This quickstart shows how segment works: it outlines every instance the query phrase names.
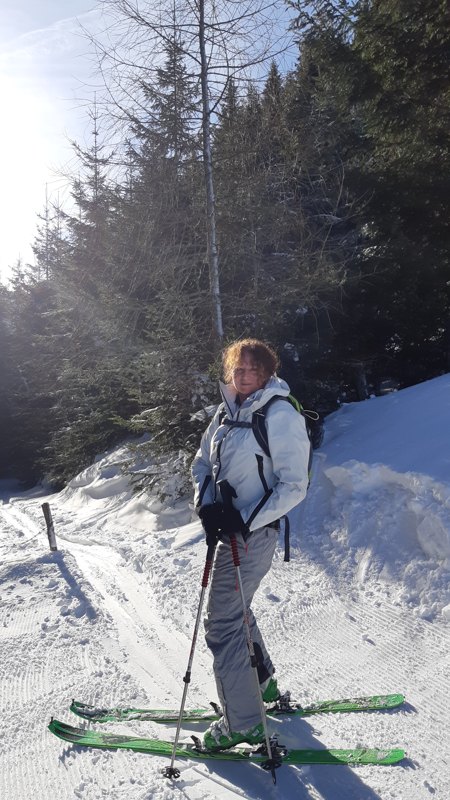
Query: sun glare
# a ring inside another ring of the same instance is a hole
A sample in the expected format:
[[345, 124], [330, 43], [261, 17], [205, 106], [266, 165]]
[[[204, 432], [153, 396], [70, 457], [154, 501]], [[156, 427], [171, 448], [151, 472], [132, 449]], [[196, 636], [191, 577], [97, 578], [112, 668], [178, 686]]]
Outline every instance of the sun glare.
[[0, 217], [2, 225], [0, 268], [3, 278], [7, 277], [8, 268], [14, 264], [19, 256], [28, 261], [32, 255], [30, 247], [37, 221], [36, 214], [42, 210], [45, 196], [45, 184], [49, 174], [52, 160], [50, 133], [46, 121], [50, 114], [49, 102], [45, 95], [33, 92], [32, 87], [27, 85], [23, 78], [15, 79], [0, 73], [0, 93], [3, 111], [0, 132], [1, 173], [3, 188], [0, 200]]

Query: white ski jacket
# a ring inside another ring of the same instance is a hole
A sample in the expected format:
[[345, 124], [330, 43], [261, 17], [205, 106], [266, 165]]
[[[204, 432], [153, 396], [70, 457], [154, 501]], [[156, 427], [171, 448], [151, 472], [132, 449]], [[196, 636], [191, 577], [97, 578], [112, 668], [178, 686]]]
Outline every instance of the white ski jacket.
[[253, 412], [265, 405], [273, 395], [288, 397], [290, 391], [286, 382], [273, 376], [264, 387], [253, 394], [240, 405], [236, 404], [236, 392], [233, 386], [220, 384], [223, 401], [203, 436], [192, 466], [196, 507], [222, 500], [216, 483], [225, 478], [234, 489], [237, 495], [233, 502], [251, 531], [273, 523], [288, 512], [304, 499], [308, 486], [308, 464], [310, 445], [304, 420], [289, 402], [274, 402], [268, 407], [266, 420], [270, 457], [266, 456], [257, 441], [251, 427], [230, 427], [219, 420], [224, 409], [229, 420], [251, 423]]

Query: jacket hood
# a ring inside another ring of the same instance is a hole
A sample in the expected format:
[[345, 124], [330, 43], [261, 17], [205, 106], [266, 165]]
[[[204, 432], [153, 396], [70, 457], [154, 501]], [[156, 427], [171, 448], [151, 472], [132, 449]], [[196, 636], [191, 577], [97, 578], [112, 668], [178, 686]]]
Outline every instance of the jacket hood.
[[276, 376], [272, 376], [268, 381], [264, 387], [256, 391], [243, 401], [241, 405], [236, 404], [237, 393], [233, 384], [226, 384], [219, 382], [221, 394], [224, 402], [229, 412], [230, 416], [234, 416], [237, 411], [250, 409], [252, 413], [266, 404], [270, 399], [274, 395], [287, 397], [290, 393], [290, 389], [287, 383]]

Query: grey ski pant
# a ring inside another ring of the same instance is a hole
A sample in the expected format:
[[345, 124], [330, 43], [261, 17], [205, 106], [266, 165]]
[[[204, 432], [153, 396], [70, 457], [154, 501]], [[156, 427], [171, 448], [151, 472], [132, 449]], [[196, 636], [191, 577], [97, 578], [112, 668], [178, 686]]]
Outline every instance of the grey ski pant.
[[[247, 731], [261, 721], [254, 669], [251, 665], [244, 626], [242, 603], [229, 542], [220, 542], [216, 552], [205, 624], [206, 642], [213, 655], [215, 676], [219, 699], [230, 730], [235, 731]], [[264, 527], [253, 532], [246, 544], [240, 534], [236, 536], [239, 552], [241, 576], [253, 643], [258, 666], [258, 675], [260, 683], [273, 674], [274, 669], [250, 607], [251, 601], [262, 579], [270, 569], [277, 541], [278, 532], [272, 528]]]

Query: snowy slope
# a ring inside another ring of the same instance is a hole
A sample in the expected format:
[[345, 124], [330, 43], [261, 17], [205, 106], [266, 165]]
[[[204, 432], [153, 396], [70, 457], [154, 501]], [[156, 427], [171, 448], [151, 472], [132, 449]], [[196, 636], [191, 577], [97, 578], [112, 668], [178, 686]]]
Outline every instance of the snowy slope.
[[[51, 715], [78, 724], [67, 710], [72, 697], [95, 703], [179, 706], [200, 590], [205, 551], [203, 538], [186, 502], [165, 509], [154, 498], [133, 495], [120, 468], [126, 448], [110, 453], [72, 481], [67, 490], [47, 498], [16, 494], [13, 486], [4, 484], [0, 512], [1, 680], [0, 797], [5, 800], [34, 800], [51, 796], [66, 800], [164, 800], [168, 798], [221, 798], [340, 800], [448, 800], [450, 787], [448, 676], [450, 671], [450, 379], [449, 375], [388, 396], [346, 406], [328, 419], [325, 444], [316, 457], [313, 480], [292, 545], [292, 562], [284, 565], [281, 547], [254, 604], [276, 665], [280, 684], [290, 688], [300, 702], [367, 693], [403, 691], [409, 702], [402, 709], [386, 713], [365, 713], [273, 722], [282, 742], [295, 747], [404, 746], [409, 759], [396, 767], [282, 767], [276, 787], [262, 770], [251, 765], [180, 762], [181, 779], [173, 785], [158, 773], [168, 761], [138, 754], [77, 749], [56, 739], [45, 729]], [[188, 698], [189, 706], [216, 698], [209, 655], [200, 636]], [[105, 729], [173, 739], [175, 727], [137, 722], [107, 725]], [[53, 511], [59, 550], [50, 554], [40, 504], [47, 499]]]

